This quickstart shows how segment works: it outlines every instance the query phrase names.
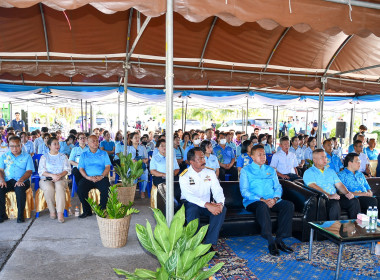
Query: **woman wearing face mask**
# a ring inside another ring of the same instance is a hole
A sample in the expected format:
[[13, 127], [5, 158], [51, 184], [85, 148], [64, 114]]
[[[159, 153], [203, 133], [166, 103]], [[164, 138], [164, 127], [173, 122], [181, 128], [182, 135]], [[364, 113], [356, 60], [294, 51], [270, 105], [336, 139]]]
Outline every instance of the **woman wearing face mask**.
[[193, 134], [192, 135], [192, 142], [193, 144], [189, 146], [185, 149], [184, 160], [185, 162], [187, 159], [187, 154], [189, 150], [195, 147], [200, 147], [200, 144], [201, 142], [199, 134], [195, 133]]
[[252, 141], [248, 140], [247, 140], [242, 143], [242, 147], [241, 150], [242, 154], [238, 157], [236, 167], [237, 167], [240, 174], [241, 169], [249, 164], [251, 164], [253, 160], [250, 155], [251, 155], [251, 150], [253, 146], [253, 145]]
[[242, 143], [247, 140], [248, 140], [248, 136], [249, 135], [245, 134], [241, 136], [241, 144], [237, 146], [236, 151], [236, 156], [237, 158], [241, 155]]
[[207, 140], [203, 140], [200, 146], [205, 156], [206, 166], [208, 168], [210, 168], [214, 170], [218, 179], [219, 176], [219, 167], [220, 169], [219, 163], [217, 157], [213, 154], [213, 147], [211, 142]]
[[214, 147], [214, 153], [217, 157], [219, 162], [220, 168], [220, 173], [219, 177], [221, 181], [225, 181], [225, 174], [231, 174], [230, 181], [237, 181], [238, 179], [238, 171], [236, 167], [234, 166], [235, 160], [235, 156], [234, 152], [231, 147], [226, 146], [226, 134], [222, 132], [222, 133], [219, 134], [219, 144]]
[[185, 132], [184, 134], [183, 132], [182, 140], [180, 141], [180, 145], [185, 151], [187, 147], [191, 145], [190, 137], [190, 133], [189, 132]]
[[65, 191], [67, 187], [67, 182], [65, 179], [67, 175], [70, 175], [71, 168], [67, 156], [59, 152], [60, 147], [59, 142], [56, 138], [50, 138], [47, 143], [50, 150], [41, 157], [39, 164], [38, 172], [40, 177], [40, 186], [43, 191], [49, 210], [51, 219], [56, 219], [56, 210], [58, 215], [58, 221], [63, 224], [64, 218], [63, 214], [65, 203]]

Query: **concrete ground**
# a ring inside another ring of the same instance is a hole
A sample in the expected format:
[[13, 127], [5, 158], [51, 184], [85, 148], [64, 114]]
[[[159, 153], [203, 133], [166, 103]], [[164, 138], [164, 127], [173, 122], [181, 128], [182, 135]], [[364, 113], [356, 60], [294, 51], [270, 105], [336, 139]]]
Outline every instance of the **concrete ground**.
[[[22, 224], [17, 224], [15, 220], [8, 220], [0, 225], [0, 280], [36, 280], [44, 279], [48, 280], [73, 279], [121, 279], [114, 272], [112, 268], [119, 268], [132, 272], [137, 268], [144, 268], [154, 270], [160, 265], [155, 257], [145, 251], [138, 241], [135, 230], [135, 224], [139, 223], [145, 225], [148, 219], [153, 226], [155, 223], [148, 198], [142, 199], [136, 197], [135, 206], [141, 212], [132, 216], [127, 245], [118, 249], [111, 249], [103, 247], [100, 238], [99, 231], [95, 215], [82, 220], [72, 216], [65, 219], [65, 223], [61, 224], [56, 220], [50, 220], [48, 210], [43, 211], [38, 219], [28, 219]], [[72, 205], [79, 205], [77, 197], [72, 200]]]

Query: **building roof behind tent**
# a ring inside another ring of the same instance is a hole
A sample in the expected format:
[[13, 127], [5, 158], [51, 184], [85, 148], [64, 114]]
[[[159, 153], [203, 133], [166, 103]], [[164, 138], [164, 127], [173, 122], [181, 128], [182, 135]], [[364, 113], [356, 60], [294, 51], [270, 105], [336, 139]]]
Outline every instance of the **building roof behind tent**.
[[[378, 10], [353, 6], [351, 21], [348, 6], [324, 1], [306, 0], [296, 0], [289, 1], [235, 1], [194, 0], [190, 1], [175, 1], [174, 28], [174, 84], [176, 90], [230, 90], [244, 91], [276, 88], [278, 93], [292, 91], [302, 94], [319, 94], [323, 74], [331, 75], [326, 86], [326, 94], [335, 93], [344, 96], [375, 94], [380, 93], [379, 83], [380, 69], [376, 68], [340, 75], [334, 75], [340, 72], [379, 64], [380, 55], [380, 14]], [[132, 15], [130, 46], [135, 42], [137, 35], [137, 10], [143, 13], [141, 22], [152, 16], [131, 57], [128, 82], [129, 86], [153, 88], [165, 88], [165, 1], [160, 0], [154, 1], [46, 1], [41, 5], [45, 18], [49, 50], [49, 61], [45, 41], [40, 5], [35, 5], [37, 1], [0, 1], [0, 7], [14, 6], [19, 8], [0, 8], [1, 37], [0, 52], [0, 83], [10, 83], [30, 85], [91, 85], [118, 86], [123, 80], [128, 25], [131, 6], [136, 9]], [[210, 37], [206, 47], [205, 42], [210, 31]]]

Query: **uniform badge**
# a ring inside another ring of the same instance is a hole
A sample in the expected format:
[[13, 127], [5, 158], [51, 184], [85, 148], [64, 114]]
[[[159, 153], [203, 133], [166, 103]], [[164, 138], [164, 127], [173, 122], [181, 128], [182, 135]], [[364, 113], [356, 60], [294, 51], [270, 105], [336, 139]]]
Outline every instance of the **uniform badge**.
[[208, 175], [207, 175], [204, 180], [205, 182], [210, 181], [211, 181], [211, 177]]
[[267, 173], [266, 175], [271, 175], [271, 173]]
[[189, 181], [190, 185], [195, 185], [195, 182], [193, 178], [191, 177], [189, 177]]

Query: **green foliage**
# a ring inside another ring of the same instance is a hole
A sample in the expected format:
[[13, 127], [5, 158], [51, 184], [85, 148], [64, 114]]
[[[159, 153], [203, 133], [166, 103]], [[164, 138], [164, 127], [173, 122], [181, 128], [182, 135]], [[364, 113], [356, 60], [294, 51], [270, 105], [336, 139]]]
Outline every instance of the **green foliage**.
[[152, 271], [143, 269], [137, 269], [132, 273], [119, 269], [113, 269], [118, 275], [122, 275], [131, 280], [151, 279], [168, 280], [202, 280], [207, 279], [216, 273], [225, 263], [220, 263], [205, 272], [203, 269], [214, 256], [215, 252], [207, 253], [212, 244], [201, 244], [207, 232], [208, 225], [204, 226], [196, 233], [198, 228], [198, 219], [193, 220], [184, 227], [185, 221], [185, 209], [183, 205], [180, 210], [174, 216], [169, 229], [166, 219], [160, 210], [153, 209], [156, 225], [153, 233], [150, 223], [147, 221], [146, 227], [136, 224], [136, 232], [141, 245], [149, 252], [157, 257], [161, 265], [156, 271]]
[[313, 166], [314, 162], [313, 164], [313, 160], [307, 159], [305, 161], [305, 165], [308, 169], [309, 168], [312, 166]]
[[132, 207], [133, 203], [129, 201], [129, 205], [125, 205], [118, 201], [117, 185], [110, 186], [109, 194], [106, 206], [106, 209], [101, 209], [100, 205], [97, 204], [93, 199], [89, 198], [87, 200], [95, 214], [100, 217], [110, 219], [119, 219], [132, 214], [140, 212], [138, 210]]
[[335, 137], [336, 137], [336, 128], [332, 128], [330, 134], [330, 138]]
[[119, 153], [118, 155], [120, 160], [120, 165], [116, 165], [115, 170], [116, 173], [120, 176], [122, 183], [123, 187], [130, 187], [134, 185], [136, 180], [142, 175], [144, 171], [142, 167], [143, 163], [141, 159], [137, 161], [132, 160], [132, 154], [128, 154], [126, 157], [123, 153]]

